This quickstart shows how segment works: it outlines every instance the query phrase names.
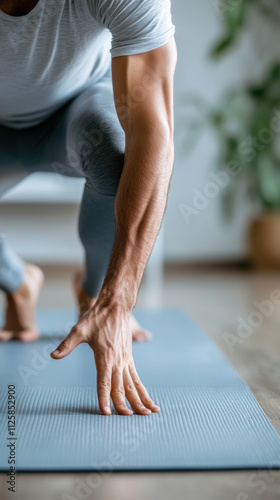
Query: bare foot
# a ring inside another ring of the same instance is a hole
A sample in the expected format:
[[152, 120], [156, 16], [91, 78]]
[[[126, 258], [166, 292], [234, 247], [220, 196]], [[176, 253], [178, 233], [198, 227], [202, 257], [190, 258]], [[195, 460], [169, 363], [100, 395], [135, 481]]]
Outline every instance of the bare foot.
[[[81, 284], [83, 279], [84, 271], [82, 270], [78, 270], [74, 277], [73, 283], [76, 299], [78, 303], [79, 311], [79, 315], [80, 317], [93, 306], [97, 299], [96, 297], [93, 298], [89, 297], [83, 289]], [[151, 336], [150, 332], [143, 329], [136, 320], [132, 314], [131, 319], [132, 337], [134, 341], [142, 342], [145, 341], [150, 340]]]
[[22, 341], [28, 342], [36, 340], [38, 338], [39, 334], [35, 320], [35, 310], [41, 288], [43, 284], [44, 278], [42, 270], [37, 266], [30, 264], [25, 264], [25, 277], [24, 282], [19, 289], [11, 294], [7, 294], [6, 297], [5, 323], [0, 333], [0, 341], [5, 341], [13, 339], [18, 339]]

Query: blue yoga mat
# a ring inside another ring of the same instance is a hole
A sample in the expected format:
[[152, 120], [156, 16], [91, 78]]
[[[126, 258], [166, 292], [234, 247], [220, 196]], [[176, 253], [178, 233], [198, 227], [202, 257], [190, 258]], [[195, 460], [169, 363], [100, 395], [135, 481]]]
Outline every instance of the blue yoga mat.
[[[38, 319], [42, 336], [38, 342], [30, 344], [14, 342], [0, 344], [1, 415], [0, 424], [0, 470], [7, 471], [8, 465], [9, 443], [15, 438], [16, 467], [18, 471], [116, 471], [195, 470], [270, 468], [280, 468], [280, 439], [250, 391], [215, 345], [181, 311], [166, 310], [153, 312], [136, 311], [136, 318], [153, 333], [153, 341], [142, 344], [133, 344], [134, 358], [140, 376], [156, 403], [160, 405], [162, 412], [148, 416], [121, 416], [115, 413], [110, 417], [102, 416], [98, 408], [96, 392], [96, 373], [93, 354], [87, 343], [78, 346], [70, 356], [60, 361], [53, 361], [48, 355], [76, 322], [75, 313], [70, 311], [52, 311], [38, 313]], [[16, 409], [16, 429], [13, 437], [8, 435], [7, 412], [7, 386], [15, 385]]]

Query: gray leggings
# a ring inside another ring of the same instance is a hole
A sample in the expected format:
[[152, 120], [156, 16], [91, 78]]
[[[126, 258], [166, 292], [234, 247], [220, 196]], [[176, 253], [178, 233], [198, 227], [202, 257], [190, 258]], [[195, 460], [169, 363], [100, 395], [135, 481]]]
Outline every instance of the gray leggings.
[[[98, 296], [107, 269], [114, 241], [115, 229], [114, 201], [123, 166], [125, 141], [124, 133], [119, 123], [114, 105], [110, 71], [102, 80], [94, 84], [90, 83], [81, 93], [43, 123], [35, 127], [18, 130], [0, 126], [0, 197], [10, 188], [33, 172], [54, 172], [73, 177], [82, 177], [86, 179], [79, 217], [79, 234], [85, 253], [85, 275], [83, 287], [90, 297]], [[20, 286], [24, 278], [23, 262], [8, 245], [1, 233], [0, 226], [0, 288], [10, 294]]]

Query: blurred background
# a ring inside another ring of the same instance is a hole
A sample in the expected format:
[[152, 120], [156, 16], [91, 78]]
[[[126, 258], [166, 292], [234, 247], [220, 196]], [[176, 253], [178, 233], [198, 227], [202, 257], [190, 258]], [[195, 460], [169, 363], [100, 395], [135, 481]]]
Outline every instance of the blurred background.
[[[168, 263], [234, 263], [248, 261], [248, 224], [259, 208], [280, 207], [280, 174], [276, 148], [280, 131], [280, 113], [279, 92], [280, 80], [278, 39], [280, 11], [279, 2], [271, 0], [183, 0], [172, 0], [172, 9], [179, 55], [175, 84], [175, 136], [176, 156], [174, 173], [164, 227], [164, 261]], [[19, 253], [29, 260], [47, 264], [76, 264], [81, 261], [82, 253], [76, 231], [77, 208], [81, 197], [83, 181], [64, 178], [57, 174], [35, 174], [1, 199], [1, 227]], [[232, 160], [236, 161], [241, 172], [229, 175], [228, 186], [224, 187], [226, 178], [214, 179], [215, 173], [225, 171]]]
[[[223, 345], [222, 332], [235, 326], [237, 315], [251, 307], [255, 296], [266, 297], [278, 283], [278, 271], [280, 264], [280, 148], [279, 144], [280, 124], [280, 75], [279, 36], [280, 2], [272, 0], [172, 0], [172, 10], [178, 49], [178, 62], [175, 81], [175, 164], [168, 204], [163, 226], [148, 265], [139, 297], [139, 307], [184, 307], [210, 333]], [[67, 178], [54, 174], [34, 174], [9, 192], [0, 202], [1, 231], [16, 250], [24, 259], [41, 265], [46, 273], [46, 282], [39, 307], [74, 307], [71, 279], [75, 269], [83, 263], [83, 253], [77, 234], [77, 219], [84, 180]]]
[[[275, 428], [280, 432], [279, 416], [280, 400], [279, 382], [280, 377], [279, 344], [280, 306], [271, 300], [280, 290], [280, 68], [279, 41], [280, 4], [279, 0], [171, 0], [178, 50], [178, 62], [175, 81], [175, 166], [164, 223], [147, 268], [139, 296], [138, 307], [183, 307], [209, 336], [213, 338], [249, 385]], [[71, 307], [75, 305], [70, 281], [74, 272], [81, 265], [83, 256], [76, 229], [79, 205], [84, 181], [64, 178], [58, 174], [34, 175], [11, 191], [0, 202], [1, 230], [19, 254], [29, 261], [40, 264], [45, 272], [46, 280], [39, 307]], [[243, 499], [255, 498], [256, 492], [247, 480], [246, 472], [236, 483], [234, 475], [221, 476], [217, 473], [212, 476], [214, 489], [209, 488], [209, 480], [202, 482], [186, 475], [182, 485], [182, 492], [187, 484], [193, 493], [209, 498], [235, 498], [242, 488]], [[268, 483], [263, 498], [278, 499], [280, 477]], [[168, 490], [161, 488], [158, 482], [156, 498], [167, 498]]]

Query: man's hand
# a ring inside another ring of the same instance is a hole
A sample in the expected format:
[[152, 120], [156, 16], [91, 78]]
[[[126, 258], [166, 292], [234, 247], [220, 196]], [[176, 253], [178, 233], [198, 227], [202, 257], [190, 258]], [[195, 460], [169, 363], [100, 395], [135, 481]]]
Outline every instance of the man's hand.
[[124, 415], [132, 415], [133, 413], [126, 404], [126, 397], [136, 414], [147, 415], [161, 410], [151, 399], [146, 389], [141, 382], [136, 371], [132, 355], [132, 335], [130, 329], [130, 317], [131, 311], [126, 310], [118, 305], [110, 306], [103, 306], [97, 301], [93, 308], [83, 315], [79, 322], [74, 326], [66, 338], [51, 355], [55, 359], [60, 359], [70, 354], [75, 347], [81, 343], [88, 342], [94, 353], [97, 372], [97, 390], [100, 409], [104, 415], [111, 415], [111, 398], [118, 413]]

